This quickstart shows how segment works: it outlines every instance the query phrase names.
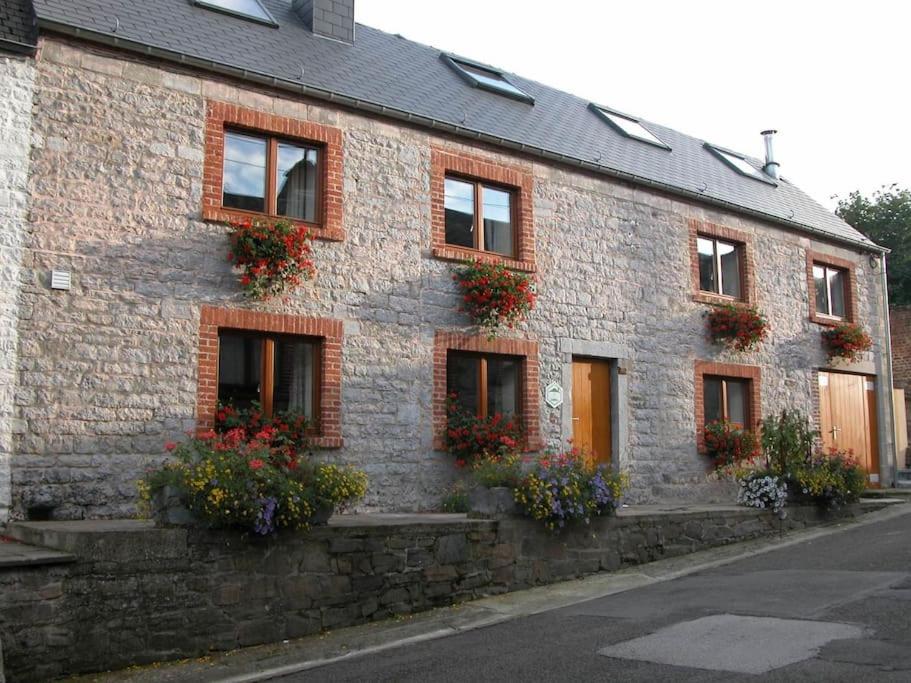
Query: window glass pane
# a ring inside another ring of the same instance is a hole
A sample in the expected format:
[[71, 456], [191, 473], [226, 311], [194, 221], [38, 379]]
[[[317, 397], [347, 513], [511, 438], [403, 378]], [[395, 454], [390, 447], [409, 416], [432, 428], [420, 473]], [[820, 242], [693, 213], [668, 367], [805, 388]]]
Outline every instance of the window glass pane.
[[507, 191], [482, 186], [482, 213], [484, 224], [484, 250], [510, 256], [514, 255], [511, 207], [512, 194]]
[[218, 399], [222, 403], [230, 403], [239, 408], [247, 408], [255, 401], [260, 401], [261, 361], [262, 339], [254, 337], [222, 332], [219, 339]]
[[450, 178], [445, 178], [445, 197], [444, 202], [446, 243], [466, 247], [474, 247], [474, 184]]
[[714, 241], [709, 239], [698, 237], [697, 242], [699, 261], [700, 291], [717, 292], [715, 272], [714, 245]]
[[259, 212], [265, 212], [266, 148], [266, 140], [232, 132], [225, 132], [223, 188], [223, 206]]
[[718, 241], [717, 246], [721, 262], [723, 294], [737, 298], [741, 298], [741, 281], [740, 258], [740, 251], [735, 245]]
[[196, 4], [216, 8], [223, 9], [229, 12], [240, 14], [259, 19], [270, 23], [274, 23], [274, 19], [270, 15], [259, 2], [259, 0], [195, 0]]
[[515, 415], [518, 411], [519, 361], [513, 358], [489, 357], [487, 363], [488, 399], [488, 415], [491, 416], [498, 413], [505, 415]]
[[816, 313], [829, 314], [829, 309], [825, 268], [821, 266], [813, 265], [813, 274], [815, 287]]
[[739, 381], [727, 380], [727, 413], [729, 421], [743, 426], [747, 426], [747, 382]]
[[310, 222], [316, 222], [316, 206], [318, 150], [279, 142], [277, 154], [276, 181], [277, 195], [277, 215], [287, 216]]
[[828, 277], [829, 287], [831, 294], [831, 315], [843, 318], [846, 317], [846, 274], [844, 270], [826, 268], [826, 273]]
[[628, 118], [602, 109], [602, 113], [612, 122], [620, 128], [626, 135], [658, 144], [663, 144], [660, 140], [637, 121]]
[[480, 363], [480, 357], [450, 352], [447, 359], [447, 394], [456, 394], [456, 401], [464, 410], [477, 415], [479, 411], [479, 385]]
[[314, 372], [316, 357], [317, 343], [307, 340], [277, 339], [274, 346], [273, 412], [290, 411], [304, 414], [310, 420], [314, 419]]
[[703, 390], [704, 406], [704, 420], [706, 424], [723, 419], [722, 398], [722, 383], [720, 379], [714, 378], [705, 378]]
[[501, 76], [494, 72], [472, 66], [461, 62], [457, 62], [458, 66], [473, 77], [479, 82], [502, 91], [524, 97], [528, 97], [524, 92], [514, 86]]

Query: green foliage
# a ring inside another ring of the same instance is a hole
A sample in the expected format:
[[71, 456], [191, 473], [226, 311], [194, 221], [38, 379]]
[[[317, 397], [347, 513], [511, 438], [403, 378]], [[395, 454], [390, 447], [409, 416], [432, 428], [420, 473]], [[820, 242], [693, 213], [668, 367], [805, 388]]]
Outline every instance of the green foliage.
[[817, 504], [828, 507], [837, 507], [857, 501], [866, 487], [867, 479], [866, 474], [855, 459], [848, 453], [833, 449], [827, 454], [818, 452], [804, 463], [796, 468], [792, 479], [802, 493], [811, 497]]
[[473, 462], [471, 469], [473, 477], [477, 484], [485, 488], [504, 487], [516, 487], [521, 477], [521, 471], [519, 457], [516, 453], [502, 453], [495, 455], [484, 455]]
[[444, 495], [441, 502], [441, 507], [444, 512], [451, 513], [467, 513], [470, 507], [468, 493], [463, 482], [456, 482]]
[[809, 460], [812, 456], [815, 442], [819, 435], [818, 431], [812, 429], [808, 418], [796, 410], [785, 409], [776, 417], [762, 420], [761, 444], [768, 468], [773, 474], [781, 476], [794, 471], [796, 467]]
[[888, 266], [887, 272], [890, 303], [900, 305], [911, 305], [911, 190], [900, 188], [896, 184], [884, 186], [867, 198], [857, 191], [850, 193], [846, 199], [840, 199], [835, 212], [838, 216], [878, 244], [893, 250], [887, 257]]

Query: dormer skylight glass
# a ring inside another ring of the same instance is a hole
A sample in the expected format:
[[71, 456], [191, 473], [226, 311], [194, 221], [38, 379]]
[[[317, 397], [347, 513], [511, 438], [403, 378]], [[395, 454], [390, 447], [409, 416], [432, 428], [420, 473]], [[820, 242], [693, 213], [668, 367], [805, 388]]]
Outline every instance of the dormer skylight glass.
[[706, 143], [705, 147], [729, 166], [742, 175], [775, 185], [774, 180], [755, 167], [743, 157], [733, 152]]
[[273, 26], [278, 25], [272, 16], [258, 0], [193, 0], [193, 3], [198, 6], [266, 24]]
[[442, 59], [471, 85], [532, 104], [534, 103], [534, 99], [509, 81], [503, 72], [477, 63], [443, 54]]
[[634, 118], [595, 104], [591, 104], [590, 108], [619, 133], [627, 137], [639, 140], [645, 142], [670, 150], [670, 148], [641, 124], [638, 120]]

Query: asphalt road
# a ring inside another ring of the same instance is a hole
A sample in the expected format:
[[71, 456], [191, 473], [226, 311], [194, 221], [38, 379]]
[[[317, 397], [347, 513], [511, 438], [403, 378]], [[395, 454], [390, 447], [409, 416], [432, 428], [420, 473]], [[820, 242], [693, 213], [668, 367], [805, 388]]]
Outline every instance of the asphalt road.
[[911, 514], [791, 546], [690, 576], [437, 640], [407, 646], [296, 674], [281, 680], [314, 682], [415, 681], [617, 681], [911, 681]]

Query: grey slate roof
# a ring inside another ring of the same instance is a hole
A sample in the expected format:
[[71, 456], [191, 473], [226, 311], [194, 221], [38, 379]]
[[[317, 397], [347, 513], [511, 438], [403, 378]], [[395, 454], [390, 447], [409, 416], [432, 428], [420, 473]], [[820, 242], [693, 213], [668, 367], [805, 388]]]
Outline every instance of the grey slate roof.
[[[876, 248], [871, 241], [784, 179], [776, 186], [740, 175], [704, 148], [703, 141], [642, 119], [646, 127], [673, 150], [669, 151], [621, 135], [590, 110], [585, 100], [511, 73], [507, 78], [535, 99], [532, 105], [472, 87], [440, 59], [440, 51], [358, 23], [353, 45], [314, 36], [291, 9], [290, 0], [261, 0], [279, 24], [278, 29], [201, 8], [186, 0], [34, 0], [39, 25], [44, 29], [78, 33], [88, 39], [118, 40], [121, 46], [130, 48], [132, 43], [248, 71], [250, 76], [274, 78], [280, 87], [306, 85], [313, 91], [341, 96], [340, 101], [397, 116], [413, 116], [423, 123], [436, 122], [442, 127], [536, 153], [731, 208], [869, 248]], [[759, 168], [763, 162], [747, 157]]]
[[17, 52], [33, 52], [37, 42], [37, 28], [31, 5], [31, 0], [0, 0], [0, 50], [9, 50]]

